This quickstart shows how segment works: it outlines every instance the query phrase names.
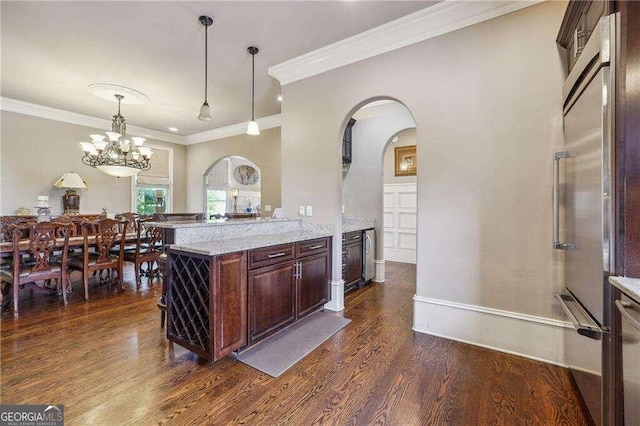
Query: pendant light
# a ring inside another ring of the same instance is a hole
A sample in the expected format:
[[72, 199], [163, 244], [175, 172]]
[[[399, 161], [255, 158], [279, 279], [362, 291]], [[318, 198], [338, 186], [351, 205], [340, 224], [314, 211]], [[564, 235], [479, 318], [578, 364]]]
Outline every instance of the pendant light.
[[205, 16], [200, 16], [199, 19], [200, 23], [205, 27], [205, 97], [203, 105], [201, 106], [200, 113], [198, 119], [202, 121], [210, 121], [212, 120], [210, 107], [207, 100], [207, 92], [208, 62], [208, 27], [212, 25], [213, 21], [211, 17]]
[[259, 135], [260, 133], [258, 124], [255, 120], [254, 111], [255, 113], [255, 56], [259, 51], [258, 47], [252, 46], [247, 49], [248, 53], [252, 55], [252, 111], [251, 120], [248, 124], [247, 131], [246, 133], [249, 135]]

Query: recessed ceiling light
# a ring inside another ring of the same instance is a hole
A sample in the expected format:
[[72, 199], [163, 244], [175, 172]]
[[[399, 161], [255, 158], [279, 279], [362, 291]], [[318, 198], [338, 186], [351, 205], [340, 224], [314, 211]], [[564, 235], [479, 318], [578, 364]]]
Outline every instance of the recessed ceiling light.
[[283, 98], [282, 95], [278, 95], [277, 98], [278, 101], [281, 102], [282, 102]]
[[173, 132], [177, 132], [178, 130], [178, 128], [174, 127], [170, 127], [167, 129]]

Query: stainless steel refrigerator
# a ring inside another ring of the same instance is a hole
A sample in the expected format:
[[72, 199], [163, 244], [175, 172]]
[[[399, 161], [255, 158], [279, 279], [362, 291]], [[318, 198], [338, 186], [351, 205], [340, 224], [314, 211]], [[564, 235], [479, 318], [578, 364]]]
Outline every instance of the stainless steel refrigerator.
[[614, 246], [613, 181], [612, 176], [613, 164], [615, 72], [615, 14], [602, 18], [587, 42], [563, 86], [564, 150], [553, 154], [554, 181], [553, 202], [554, 212], [553, 223], [554, 249], [562, 251], [565, 290], [555, 296], [579, 335], [568, 334], [565, 338], [565, 357], [586, 404], [596, 424], [611, 424], [613, 415], [612, 391], [612, 356], [609, 331], [612, 317], [612, 305], [608, 276], [614, 273]]

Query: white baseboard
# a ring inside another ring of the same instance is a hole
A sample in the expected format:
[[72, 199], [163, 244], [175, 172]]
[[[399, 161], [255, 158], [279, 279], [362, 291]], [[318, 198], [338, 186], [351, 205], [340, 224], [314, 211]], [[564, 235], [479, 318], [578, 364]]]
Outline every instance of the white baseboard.
[[331, 281], [330, 285], [331, 297], [330, 301], [324, 305], [325, 309], [338, 312], [344, 310], [344, 280], [339, 280], [335, 281]]
[[374, 261], [375, 265], [375, 276], [373, 280], [372, 281], [377, 283], [381, 283], [385, 282], [385, 260], [377, 260], [377, 259]]
[[388, 247], [384, 249], [384, 257], [386, 261], [390, 261], [404, 263], [416, 264], [417, 251], [415, 250], [392, 248]]
[[520, 356], [560, 366], [566, 367], [564, 353], [564, 333], [568, 331], [574, 332], [570, 323], [563, 321], [478, 306], [446, 301], [418, 296], [414, 296], [414, 331], [458, 341]]

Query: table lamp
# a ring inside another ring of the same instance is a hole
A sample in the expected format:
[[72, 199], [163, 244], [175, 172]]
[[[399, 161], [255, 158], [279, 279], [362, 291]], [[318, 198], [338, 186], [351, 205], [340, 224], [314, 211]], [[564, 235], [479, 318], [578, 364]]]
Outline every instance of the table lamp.
[[74, 189], [85, 189], [89, 187], [84, 180], [75, 172], [66, 172], [55, 184], [56, 187], [61, 188], [68, 188], [66, 193], [62, 198], [64, 210], [64, 214], [79, 214], [79, 206], [80, 198]]
[[234, 201], [233, 206], [233, 211], [234, 213], [237, 212], [237, 199], [239, 195], [239, 189], [237, 188], [231, 188], [231, 195]]

